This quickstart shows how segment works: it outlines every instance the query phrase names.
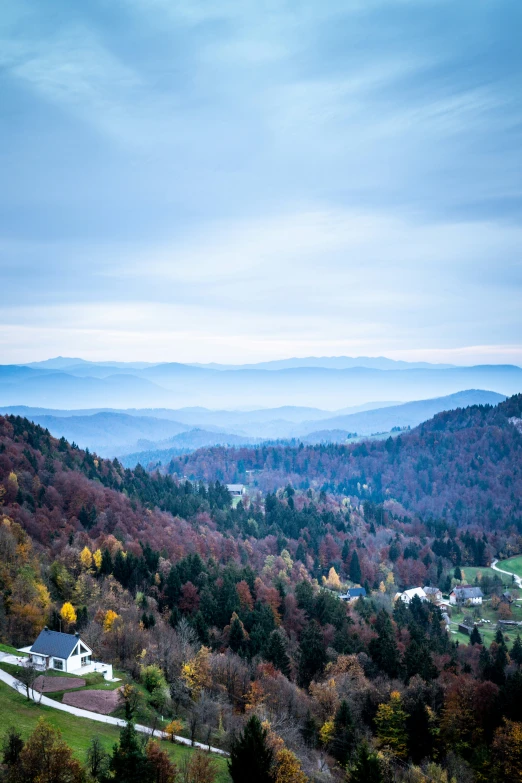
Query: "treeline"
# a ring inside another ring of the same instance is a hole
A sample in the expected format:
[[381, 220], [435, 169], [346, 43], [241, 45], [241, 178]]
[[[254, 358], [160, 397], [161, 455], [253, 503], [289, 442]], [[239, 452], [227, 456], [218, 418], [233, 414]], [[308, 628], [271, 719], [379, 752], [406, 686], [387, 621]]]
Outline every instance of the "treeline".
[[351, 445], [326, 444], [314, 446], [268, 446], [202, 449], [192, 454], [173, 459], [167, 469], [170, 474], [213, 480], [218, 475], [227, 481], [249, 481], [264, 491], [271, 491], [288, 483], [305, 490], [311, 486], [316, 489], [381, 503], [391, 497], [403, 504], [405, 508], [424, 517], [442, 518], [459, 525], [478, 523], [484, 527], [494, 528], [501, 524], [516, 524], [522, 531], [522, 434], [509, 419], [522, 417], [522, 395], [517, 395], [496, 406], [477, 406], [441, 413], [412, 431], [384, 441], [369, 441]]

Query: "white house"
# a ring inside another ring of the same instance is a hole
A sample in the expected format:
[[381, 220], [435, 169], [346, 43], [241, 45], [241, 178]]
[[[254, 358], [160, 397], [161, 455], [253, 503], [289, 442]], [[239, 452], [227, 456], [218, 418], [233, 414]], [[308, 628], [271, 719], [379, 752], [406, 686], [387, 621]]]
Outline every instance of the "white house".
[[467, 585], [457, 586], [451, 591], [449, 599], [451, 604], [482, 605], [483, 594], [480, 588]]
[[29, 654], [29, 660], [36, 668], [44, 670], [51, 669], [77, 675], [81, 675], [93, 672], [101, 672], [106, 680], [113, 681], [113, 672], [112, 665], [99, 662], [92, 661], [92, 650], [79, 634], [68, 634], [60, 632], [52, 631], [45, 627], [31, 647], [25, 649]]
[[49, 630], [46, 626], [41, 632], [29, 650], [30, 661], [38, 668], [53, 669], [69, 673], [76, 673], [79, 669], [90, 666], [92, 662], [92, 649], [81, 639], [79, 634], [70, 634]]
[[439, 603], [442, 602], [443, 596], [441, 591], [439, 588], [430, 586], [424, 586], [424, 591], [429, 600], [435, 603]]
[[340, 601], [341, 600], [351, 603], [356, 601], [360, 598], [366, 598], [366, 591], [364, 587], [357, 587], [353, 588], [349, 588], [345, 594], [339, 594]]
[[424, 590], [421, 586], [416, 588], [412, 588], [398, 594], [396, 597], [401, 600], [405, 603], [409, 604], [416, 595], [420, 600], [424, 601], [428, 600], [428, 599]]

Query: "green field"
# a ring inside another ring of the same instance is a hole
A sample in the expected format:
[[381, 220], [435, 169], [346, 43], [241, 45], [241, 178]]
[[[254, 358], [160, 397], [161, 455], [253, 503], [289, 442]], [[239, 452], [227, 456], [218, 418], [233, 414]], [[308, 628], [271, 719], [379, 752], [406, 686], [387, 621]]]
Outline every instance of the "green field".
[[[485, 644], [489, 646], [494, 639], [496, 632], [496, 626], [498, 619], [498, 611], [493, 610], [488, 600], [478, 607], [480, 614], [480, 618], [491, 620], [491, 624], [486, 624], [478, 629]], [[452, 607], [451, 612], [451, 620], [452, 622], [451, 631], [456, 631], [458, 623], [462, 622], [463, 618], [467, 616], [473, 616], [473, 608], [468, 608]], [[508, 645], [511, 645], [518, 633], [522, 636], [522, 629], [518, 628], [508, 630], [502, 629]], [[522, 621], [522, 603], [515, 602], [511, 605], [512, 615], [512, 619], [516, 621]], [[452, 640], [458, 639], [461, 644], [469, 644], [469, 637], [461, 632], [451, 633]]]
[[510, 558], [506, 560], [500, 561], [497, 564], [498, 567], [514, 573], [518, 576], [522, 578], [522, 555]]
[[[92, 721], [31, 702], [4, 683], [0, 682], [0, 743], [10, 727], [15, 726], [26, 739], [35, 727], [39, 718], [43, 717], [52, 725], [60, 730], [63, 738], [73, 750], [76, 757], [84, 764], [87, 749], [92, 737], [97, 735], [108, 752], [118, 740], [120, 731], [118, 727]], [[172, 760], [179, 764], [186, 755], [194, 752], [191, 748], [163, 741], [161, 745], [169, 754]], [[214, 755], [219, 770], [218, 783], [230, 783], [226, 759]]]
[[465, 582], [474, 586], [478, 573], [491, 579], [498, 578], [505, 584], [509, 586], [512, 584], [512, 579], [507, 575], [499, 573], [488, 567], [461, 567]]

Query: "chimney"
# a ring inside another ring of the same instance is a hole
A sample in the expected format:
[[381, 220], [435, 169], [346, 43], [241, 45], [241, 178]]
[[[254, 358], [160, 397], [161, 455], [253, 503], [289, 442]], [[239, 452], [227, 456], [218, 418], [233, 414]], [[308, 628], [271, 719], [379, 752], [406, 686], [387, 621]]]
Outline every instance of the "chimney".
[[79, 639], [80, 637], [80, 636], [79, 632], [76, 632], [75, 635], [75, 637]]

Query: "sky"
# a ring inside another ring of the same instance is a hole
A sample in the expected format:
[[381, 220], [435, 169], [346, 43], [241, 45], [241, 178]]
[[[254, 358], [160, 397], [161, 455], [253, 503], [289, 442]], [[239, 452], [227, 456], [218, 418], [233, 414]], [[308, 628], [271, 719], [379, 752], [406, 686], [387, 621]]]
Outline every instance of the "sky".
[[522, 3], [509, 0], [85, 0], [3, 0], [0, 11], [0, 363], [24, 362], [62, 355], [104, 360], [251, 362], [292, 356], [385, 355], [395, 358], [460, 363], [522, 363]]

